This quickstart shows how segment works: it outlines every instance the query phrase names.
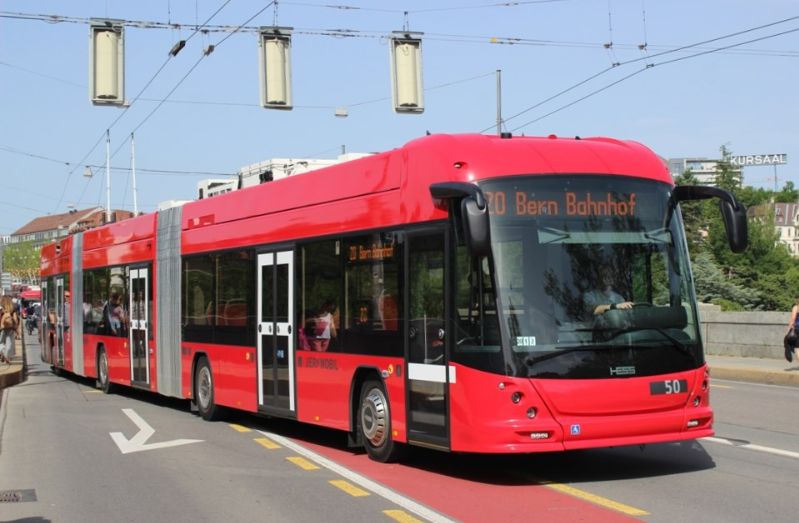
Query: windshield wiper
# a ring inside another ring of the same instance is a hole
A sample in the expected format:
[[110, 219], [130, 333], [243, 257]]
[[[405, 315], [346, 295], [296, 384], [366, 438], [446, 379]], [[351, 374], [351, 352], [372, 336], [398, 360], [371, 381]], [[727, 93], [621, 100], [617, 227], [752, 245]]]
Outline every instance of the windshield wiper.
[[672, 240], [671, 236], [671, 232], [665, 228], [658, 229], [644, 232], [644, 237], [654, 243], [670, 244]]
[[539, 244], [560, 243], [571, 238], [571, 234], [567, 231], [566, 231], [551, 227], [540, 227], [538, 232]]
[[[613, 330], [609, 329], [603, 331], [612, 333], [612, 337], [616, 337], [622, 334], [633, 332], [650, 330], [655, 331], [671, 342], [670, 346], [678, 350], [691, 358], [694, 363], [696, 362], [696, 358], [693, 352], [680, 340], [666, 332], [663, 328], [649, 326], [647, 327], [639, 327]], [[639, 347], [644, 348], [649, 346], [643, 345]]]
[[[638, 345], [621, 344], [592, 344], [590, 345], [574, 346], [558, 349], [553, 352], [534, 357], [530, 356], [525, 359], [525, 364], [531, 367], [540, 362], [558, 357], [567, 354], [584, 351], [599, 350], [621, 349], [628, 350], [651, 348], [651, 346], [642, 344]], [[613, 330], [609, 329], [604, 332], [611, 332], [613, 337], [630, 332], [650, 330], [656, 331], [672, 343], [668, 346], [677, 350], [690, 357], [693, 362], [696, 363], [696, 358], [693, 352], [682, 342], [662, 329], [655, 327], [648, 327], [644, 328], [633, 328]]]
[[[525, 365], [532, 366], [539, 362], [558, 357], [567, 354], [584, 351], [605, 350], [616, 348], [623, 348], [619, 345], [612, 345], [604, 344], [600, 345], [594, 344], [589, 345], [571, 346], [560, 349], [538, 356], [528, 356], [525, 360]], [[624, 346], [622, 347], [626, 349], [630, 347]]]

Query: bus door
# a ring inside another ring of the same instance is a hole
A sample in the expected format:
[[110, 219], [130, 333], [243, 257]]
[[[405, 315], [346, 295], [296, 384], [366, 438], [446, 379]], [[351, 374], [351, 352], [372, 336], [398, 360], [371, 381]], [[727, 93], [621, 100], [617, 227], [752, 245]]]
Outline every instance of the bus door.
[[293, 251], [283, 251], [259, 254], [257, 279], [258, 301], [257, 341], [258, 347], [258, 387], [259, 407], [265, 410], [276, 409], [283, 411], [295, 412], [294, 360], [293, 328], [292, 323], [294, 315], [293, 306], [294, 302]]
[[55, 277], [56, 289], [56, 321], [55, 328], [56, 332], [55, 337], [55, 357], [52, 363], [59, 367], [64, 367], [64, 358], [65, 326], [66, 307], [64, 281], [64, 276]]
[[433, 448], [449, 449], [448, 408], [448, 388], [450, 380], [446, 348], [445, 311], [445, 236], [443, 232], [431, 234], [410, 234], [408, 241], [408, 264], [406, 272], [408, 280], [406, 305], [407, 331], [406, 335], [407, 387], [408, 438], [410, 442]]
[[41, 285], [41, 296], [42, 300], [39, 333], [41, 345], [41, 349], [40, 358], [45, 362], [52, 364], [51, 351], [53, 344], [51, 341], [50, 331], [55, 327], [50, 323], [50, 311], [51, 304], [48, 289], [48, 284], [47, 280], [43, 279]]
[[148, 340], [148, 313], [149, 295], [148, 268], [130, 269], [128, 294], [129, 296], [130, 324], [129, 335], [131, 375], [131, 381], [138, 384], [146, 385], [150, 384]]

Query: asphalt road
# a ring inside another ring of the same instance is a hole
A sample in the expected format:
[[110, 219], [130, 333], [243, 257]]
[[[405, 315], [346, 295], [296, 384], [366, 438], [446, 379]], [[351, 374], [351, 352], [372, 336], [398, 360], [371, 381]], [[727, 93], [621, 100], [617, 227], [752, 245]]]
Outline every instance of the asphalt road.
[[523, 456], [475, 456], [416, 451], [402, 464], [380, 465], [346, 448], [342, 433], [284, 421], [234, 414], [223, 422], [208, 423], [188, 412], [188, 403], [131, 390], [104, 396], [89, 381], [55, 375], [39, 361], [38, 346], [28, 343], [29, 378], [4, 392], [0, 425], [0, 521], [60, 522], [113, 521], [347, 521], [633, 521], [795, 521], [795, 493], [799, 484], [799, 417], [794, 415], [799, 389], [715, 381], [711, 398], [716, 410], [716, 438], [694, 442]]

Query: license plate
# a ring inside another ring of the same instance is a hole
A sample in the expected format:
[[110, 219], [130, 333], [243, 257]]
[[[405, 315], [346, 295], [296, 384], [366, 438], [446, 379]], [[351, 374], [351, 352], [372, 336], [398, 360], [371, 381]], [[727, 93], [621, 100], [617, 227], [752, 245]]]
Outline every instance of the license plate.
[[686, 379], [679, 380], [675, 379], [673, 380], [666, 380], [650, 382], [650, 395], [675, 394], [688, 393], [688, 384]]

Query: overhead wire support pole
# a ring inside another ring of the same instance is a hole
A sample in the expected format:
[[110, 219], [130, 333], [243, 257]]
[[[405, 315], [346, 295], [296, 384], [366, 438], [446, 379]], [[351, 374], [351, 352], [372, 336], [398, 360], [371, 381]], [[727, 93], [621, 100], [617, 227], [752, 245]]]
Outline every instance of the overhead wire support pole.
[[501, 128], [502, 124], [501, 101], [501, 70], [497, 69], [496, 72], [496, 78], [497, 100], [497, 122], [496, 127], [497, 135], [501, 136], [502, 132]]
[[134, 134], [132, 131], [131, 136], [131, 170], [132, 178], [133, 200], [134, 216], [138, 216], [137, 193], [136, 177], [135, 164], [135, 151]]
[[110, 165], [110, 129], [107, 129], [106, 134], [106, 192], [107, 196], [106, 215], [106, 222], [109, 223], [111, 222], [111, 188]]

